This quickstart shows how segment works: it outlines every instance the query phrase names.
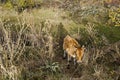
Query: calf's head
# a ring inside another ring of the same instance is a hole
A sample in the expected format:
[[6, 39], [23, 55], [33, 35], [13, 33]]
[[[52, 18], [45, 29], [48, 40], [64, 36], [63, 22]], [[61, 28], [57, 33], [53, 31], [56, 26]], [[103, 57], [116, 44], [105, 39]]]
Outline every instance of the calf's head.
[[84, 54], [85, 50], [84, 44], [82, 47], [78, 47], [76, 50], [76, 57], [77, 63], [81, 63], [82, 62], [82, 58]]

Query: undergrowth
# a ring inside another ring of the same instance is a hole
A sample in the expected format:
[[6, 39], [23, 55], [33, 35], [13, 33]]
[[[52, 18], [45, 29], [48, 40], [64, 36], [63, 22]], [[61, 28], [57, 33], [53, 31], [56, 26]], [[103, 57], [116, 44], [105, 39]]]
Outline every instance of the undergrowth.
[[[0, 11], [0, 44], [0, 75], [3, 80], [52, 80], [65, 79], [67, 80], [72, 79], [91, 80], [89, 79], [96, 80], [105, 80], [109, 79], [110, 80], [114, 80], [112, 79], [118, 80], [120, 76], [119, 75], [119, 63], [120, 53], [119, 44], [120, 36], [119, 27], [113, 27], [101, 25], [97, 25], [93, 23], [81, 24], [76, 23], [68, 17], [68, 14], [64, 11], [60, 9], [54, 9], [50, 8], [45, 9], [43, 8], [41, 9], [34, 9], [29, 12], [28, 13], [25, 9], [22, 14], [17, 13], [14, 11], [8, 11], [6, 10]], [[68, 34], [77, 40], [81, 45], [85, 45], [86, 49], [85, 54], [83, 58], [83, 64], [79, 64], [76, 69], [71, 63], [71, 68], [69, 71], [66, 67], [66, 61], [62, 59], [63, 51], [62, 49], [63, 39]], [[112, 44], [116, 42], [119, 42], [115, 44]]]

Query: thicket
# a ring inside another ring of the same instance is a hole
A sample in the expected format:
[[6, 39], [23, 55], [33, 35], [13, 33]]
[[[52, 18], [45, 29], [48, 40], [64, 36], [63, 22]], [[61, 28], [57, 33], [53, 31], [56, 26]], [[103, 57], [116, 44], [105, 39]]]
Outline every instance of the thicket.
[[3, 8], [10, 9], [14, 9], [19, 12], [21, 12], [26, 9], [40, 8], [41, 4], [42, 4], [43, 0], [4, 0], [0, 2], [2, 3], [1, 4], [5, 7]]
[[[1, 77], [0, 79], [7, 80], [28, 80], [26, 79], [32, 80], [39, 79], [37, 80], [46, 79], [53, 79], [59, 78], [61, 77], [60, 73], [61, 71], [60, 64], [54, 60], [56, 55], [58, 54], [58, 52], [57, 50], [62, 49], [61, 46], [62, 46], [61, 44], [66, 34], [67, 36], [67, 30], [66, 32], [62, 23], [54, 24], [50, 23], [52, 22], [48, 20], [40, 20], [36, 22], [36, 19], [34, 22], [34, 17], [33, 17], [29, 19], [25, 16], [24, 17], [18, 16], [11, 16], [9, 17], [1, 17], [0, 20], [0, 60], [0, 64], [1, 68], [0, 69], [1, 73]], [[61, 31], [65, 33], [61, 35]], [[56, 52], [57, 54], [55, 54]]]
[[[87, 1], [77, 0], [74, 1], [68, 0], [63, 4], [65, 5], [62, 5], [64, 9], [68, 11], [68, 14], [75, 23], [79, 25], [73, 28], [72, 26], [72, 31], [70, 32], [74, 32], [74, 31], [79, 33], [80, 35], [83, 31], [81, 30], [87, 30], [85, 29], [89, 28], [89, 24], [93, 25], [94, 27], [98, 32], [98, 34], [96, 34], [97, 38], [99, 38], [96, 42], [102, 41], [100, 40], [99, 39], [103, 36], [107, 37], [108, 40], [111, 44], [111, 42], [115, 42], [120, 40], [120, 37], [117, 37], [120, 35], [118, 31], [120, 26], [119, 22], [120, 22], [119, 14], [119, 10], [120, 8], [116, 5], [118, 4], [112, 3], [107, 4], [110, 6], [109, 8], [105, 6], [107, 1], [102, 0], [100, 1], [95, 0], [91, 1]], [[113, 4], [115, 5], [110, 5]], [[95, 40], [97, 39], [92, 39]], [[84, 29], [81, 29], [82, 28]]]
[[[120, 74], [119, 70], [120, 70], [119, 64], [120, 54], [120, 43], [116, 41], [120, 41], [119, 13], [119, 9], [115, 7], [107, 8], [103, 7], [105, 6], [93, 5], [84, 7], [78, 3], [82, 0], [65, 0], [68, 2], [64, 2], [64, 4], [60, 7], [65, 10], [63, 10], [67, 15], [68, 16], [64, 15], [63, 14], [61, 22], [57, 22], [57, 20], [53, 20], [53, 13], [47, 13], [51, 11], [49, 9], [46, 14], [42, 14], [38, 15], [41, 17], [35, 16], [31, 16], [36, 14], [27, 14], [27, 12], [25, 12], [21, 14], [14, 15], [14, 14], [6, 16], [6, 15], [0, 17], [0, 67], [1, 65], [0, 72], [1, 76], [0, 78], [4, 80], [53, 80], [64, 79], [64, 78], [68, 80], [73, 78], [77, 78], [74, 76], [76, 76], [82, 80], [91, 80], [89, 79], [96, 80], [108, 80], [106, 79], [113, 80], [119, 80], [120, 78]], [[75, 36], [76, 40], [82, 45], [85, 45], [86, 49], [85, 54], [83, 58], [83, 63], [78, 65], [76, 69], [71, 63], [71, 66], [69, 70], [65, 67], [67, 66], [65, 60], [61, 60], [63, 52], [62, 48], [63, 38], [68, 34], [72, 36], [76, 35]], [[33, 3], [32, 0], [26, 0], [27, 1], [26, 3], [25, 0], [19, 0], [21, 1], [21, 3], [17, 3], [17, 6], [29, 8], [26, 6], [34, 5], [34, 1]], [[11, 4], [11, 0], [9, 0], [5, 2], [3, 6], [7, 5], [14, 9], [14, 6], [12, 2]], [[51, 19], [47, 19], [49, 14], [50, 18]], [[16, 2], [18, 1], [16, 0], [14, 1]], [[59, 19], [58, 15], [57, 19]], [[44, 8], [43, 11], [45, 11]], [[67, 23], [64, 22], [67, 21]], [[95, 1], [97, 0], [92, 0]], [[70, 25], [65, 25], [68, 24]]]
[[[119, 3], [117, 4], [110, 2], [112, 3], [108, 3], [109, 7], [110, 6], [109, 8], [105, 6], [107, 4], [104, 4], [108, 1], [105, 2], [104, 0], [99, 1], [95, 0], [86, 2], [88, 1], [76, 0], [75, 1], [67, 0], [62, 6], [63, 8], [69, 12], [69, 16], [77, 23], [81, 24], [85, 24], [90, 23], [103, 25], [108, 26], [119, 26], [119, 10], [120, 12], [119, 8], [120, 10], [119, 5]], [[113, 1], [115, 0], [110, 0]]]

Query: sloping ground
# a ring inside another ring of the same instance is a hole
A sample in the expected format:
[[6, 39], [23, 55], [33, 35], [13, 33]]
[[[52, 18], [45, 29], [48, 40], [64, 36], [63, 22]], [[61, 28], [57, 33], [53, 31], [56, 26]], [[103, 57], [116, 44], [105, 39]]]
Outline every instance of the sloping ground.
[[[120, 47], [116, 48], [116, 44], [118, 46], [120, 46], [120, 42], [117, 42], [108, 46], [103, 47], [100, 51], [96, 59], [94, 59], [94, 62], [91, 58], [90, 60], [91, 55], [93, 55], [93, 53], [92, 48], [87, 51], [86, 52], [84, 57], [87, 57], [83, 59], [83, 63], [75, 66], [74, 64], [73, 66], [73, 62], [71, 62], [69, 67], [68, 69], [67, 63], [67, 59], [63, 59], [63, 52], [62, 50], [58, 50], [55, 52], [55, 56], [52, 62], [58, 62], [60, 70], [61, 71], [56, 73], [61, 76], [57, 77], [56, 74], [51, 75], [53, 73], [46, 73], [50, 70], [44, 69], [46, 70], [42, 70], [45, 74], [40, 73], [41, 71], [41, 67], [45, 66], [40, 58], [38, 62], [37, 63], [35, 59], [35, 61], [31, 61], [29, 60], [26, 65], [26, 67], [28, 67], [29, 72], [32, 72], [30, 73], [26, 73], [27, 75], [27, 77], [29, 77], [28, 74], [29, 74], [33, 75], [31, 76], [31, 80], [34, 79], [40, 79], [49, 80], [47, 79], [51, 80], [55, 79], [56, 80], [61, 79], [59, 80], [63, 79], [68, 80], [72, 79], [79, 80], [96, 80], [96, 79], [100, 80], [104, 80], [108, 79], [113, 80], [119, 80], [120, 78], [120, 61], [119, 63], [120, 55]], [[50, 78], [50, 75], [53, 77], [54, 78]], [[88, 63], [85, 62], [88, 60]], [[88, 57], [85, 56], [89, 55], [88, 56]], [[36, 74], [38, 74], [39, 72], [39, 75]], [[55, 78], [56, 77], [58, 78]]]
[[[74, 66], [72, 62], [71, 63], [69, 68], [68, 70], [67, 63], [67, 59], [63, 59], [62, 57], [63, 53], [62, 48], [60, 48], [55, 52], [55, 56], [53, 62], [58, 62], [60, 66], [60, 71], [57, 75], [62, 75], [60, 78], [60, 79], [62, 78], [64, 80], [65, 77], [67, 79], [65, 80], [70, 80], [70, 78], [74, 79], [83, 80], [107, 80], [105, 79], [114, 80], [119, 80], [120, 78], [119, 74], [120, 72], [120, 55], [120, 42], [116, 42], [116, 43], [108, 45], [108, 46], [103, 47], [103, 49], [99, 51], [100, 55], [101, 56], [96, 57], [94, 61], [90, 58], [93, 58], [90, 56], [94, 55], [92, 48], [86, 48], [88, 51], [84, 54], [89, 56], [82, 61], [87, 63], [80, 64], [79, 66]], [[1, 18], [7, 17], [7, 20], [11, 15], [14, 17], [18, 16], [21, 17], [25, 18], [26, 23], [31, 24], [35, 21], [38, 23], [41, 21], [47, 20], [51, 22], [52, 24], [57, 25], [61, 22], [62, 22], [65, 28], [69, 31], [70, 31], [70, 27], [75, 27], [80, 25], [75, 24], [72, 20], [70, 20], [64, 11], [57, 9], [56, 9], [43, 8], [39, 10], [35, 9], [30, 12], [28, 12], [24, 11], [23, 13], [19, 15], [16, 13], [12, 13], [6, 10], [5, 13], [5, 14], [3, 14], [4, 12], [1, 11], [0, 19]], [[38, 52], [31, 52], [35, 50], [30, 49], [28, 53], [27, 59], [28, 58], [29, 58], [24, 64], [27, 69], [28, 70], [24, 73], [27, 74], [26, 77], [29, 77], [30, 80], [43, 79], [49, 80], [53, 80], [53, 78], [49, 79], [50, 76], [47, 75], [52, 73], [46, 73], [49, 72], [49, 70], [41, 70], [41, 67], [44, 67], [44, 65], [40, 55], [39, 56], [35, 54]], [[55, 75], [52, 76], [56, 77], [56, 75]], [[58, 80], [59, 78], [55, 79]], [[118, 47], [115, 46], [118, 45]], [[37, 56], [37, 60], [36, 57], [36, 55]], [[35, 25], [34, 27], [36, 27]], [[61, 43], [60, 45], [62, 45]], [[96, 49], [95, 51], [97, 51]], [[30, 54], [32, 53], [32, 55]], [[34, 59], [35, 57], [35, 61]], [[33, 62], [32, 60], [33, 58]], [[7, 15], [8, 14], [10, 15]], [[24, 63], [24, 60], [23, 61]]]
[[[120, 43], [119, 41], [113, 44], [107, 45], [109, 46], [105, 46], [100, 50], [99, 51], [101, 52], [95, 53], [97, 58], [93, 60], [89, 58], [91, 54], [95, 55], [94, 54], [92, 50], [92, 48], [88, 51], [86, 52], [84, 57], [88, 55], [89, 57], [83, 59], [83, 63], [75, 66], [74, 64], [73, 66], [73, 62], [71, 62], [69, 68], [67, 66], [67, 59], [63, 59], [62, 57], [63, 52], [57, 53], [56, 58], [55, 56], [55, 61], [59, 62], [62, 72], [61, 73], [67, 76], [67, 79], [66, 80], [72, 79], [85, 80], [97, 80], [95, 79], [102, 80], [106, 80], [107, 78], [113, 80], [119, 80], [120, 78]], [[86, 65], [86, 60], [88, 60], [88, 62]], [[99, 50], [94, 50], [97, 51]]]

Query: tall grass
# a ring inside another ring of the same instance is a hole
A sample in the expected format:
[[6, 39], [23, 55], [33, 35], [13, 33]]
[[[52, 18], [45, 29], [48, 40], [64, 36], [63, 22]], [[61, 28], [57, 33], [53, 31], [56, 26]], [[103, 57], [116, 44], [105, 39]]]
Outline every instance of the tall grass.
[[0, 62], [1, 60], [0, 64], [3, 76], [4, 79], [13, 80], [18, 80], [19, 76], [20, 78], [21, 72], [21, 67], [19, 66], [18, 68], [17, 63], [18, 62], [20, 61], [20, 58], [24, 51], [25, 45], [22, 40], [21, 37], [22, 34], [25, 29], [24, 30], [24, 26], [21, 27], [20, 32], [19, 30], [17, 34], [15, 35], [18, 37], [16, 37], [14, 42], [14, 37], [10, 34], [12, 34], [12, 30], [11, 32], [10, 28], [6, 28], [10, 26], [5, 27], [3, 22], [1, 20], [0, 23], [2, 32], [1, 35], [2, 35], [1, 39], [2, 43], [0, 45], [0, 53], [1, 51], [0, 56], [1, 54], [0, 58]]
[[[57, 38], [55, 40], [55, 37], [57, 37], [57, 32], [56, 31], [58, 27], [59, 23], [57, 23], [57, 26], [51, 22], [53, 21], [46, 19], [47, 20], [39, 18], [41, 19], [39, 19], [33, 16], [33, 15], [26, 12], [22, 12], [24, 13], [19, 15], [17, 14], [11, 16], [11, 15], [5, 17], [5, 15], [1, 16], [0, 25], [1, 26], [0, 29], [2, 31], [0, 35], [1, 42], [0, 47], [0, 55], [1, 62], [0, 62], [2, 78], [6, 80], [18, 80], [23, 79], [21, 80], [28, 79], [41, 79], [45, 74], [49, 75], [51, 71], [53, 73], [52, 76], [58, 71], [60, 71], [59, 66], [59, 64], [54, 61], [53, 62], [55, 55], [55, 51], [54, 47], [56, 46], [57, 42]], [[38, 69], [38, 71], [40, 71], [40, 75], [36, 76], [39, 72], [36, 72], [32, 75], [33, 72]], [[48, 70], [46, 71], [44, 73], [44, 70]], [[34, 68], [35, 68], [35, 70], [31, 69]], [[30, 68], [30, 72], [29, 70]], [[31, 74], [32, 76], [30, 76]]]
[[[71, 74], [73, 79], [74, 79], [76, 75], [79, 79], [83, 80], [87, 80], [91, 79], [96, 80], [96, 79], [100, 80], [101, 79], [106, 80], [107, 78], [112, 79], [118, 79], [119, 77], [119, 73], [115, 70], [119, 69], [118, 66], [119, 55], [120, 51], [118, 43], [114, 44], [114, 46], [110, 43], [112, 39], [113, 38], [108, 36], [109, 32], [105, 31], [107, 29], [96, 27], [96, 25], [90, 23], [85, 25], [81, 24], [77, 24], [70, 19], [68, 18], [67, 14], [58, 9], [52, 10], [51, 8], [46, 10], [43, 8], [39, 10], [33, 9], [35, 10], [31, 10], [31, 12], [23, 11], [23, 13], [19, 14], [13, 11], [0, 11], [0, 43], [0, 70], [2, 75], [2, 79], [5, 80], [53, 80], [64, 79], [68, 80], [71, 79]], [[77, 66], [77, 68], [76, 69], [74, 65], [71, 65], [70, 71], [66, 69], [66, 61], [61, 59], [63, 53], [62, 48], [63, 38], [68, 34], [72, 35], [77, 34], [77, 36], [78, 42], [82, 45], [84, 44], [86, 48], [85, 54], [83, 58], [83, 63]], [[120, 39], [116, 37], [114, 41], [118, 41]], [[114, 63], [115, 61], [115, 64], [111, 64]], [[119, 31], [115, 32], [116, 33]], [[111, 65], [110, 67], [108, 66]]]

